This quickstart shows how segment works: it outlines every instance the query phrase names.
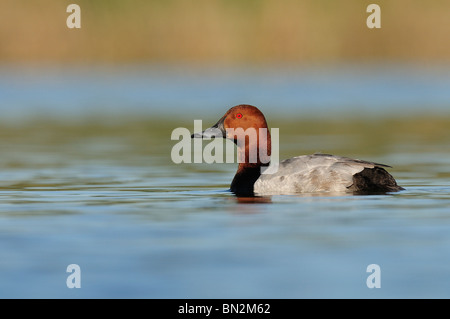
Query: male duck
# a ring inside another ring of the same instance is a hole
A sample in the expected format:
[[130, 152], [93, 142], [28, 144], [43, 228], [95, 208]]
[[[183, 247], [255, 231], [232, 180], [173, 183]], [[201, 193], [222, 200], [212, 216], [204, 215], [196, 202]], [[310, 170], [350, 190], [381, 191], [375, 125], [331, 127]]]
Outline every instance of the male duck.
[[[192, 134], [191, 138], [220, 137], [231, 139], [237, 144], [238, 156], [244, 160], [238, 164], [238, 169], [229, 189], [238, 196], [246, 196], [324, 192], [341, 193], [345, 192], [360, 193], [382, 193], [403, 190], [389, 173], [384, 168], [389, 166], [372, 162], [325, 154], [317, 154], [294, 157], [280, 162], [277, 171], [271, 174], [261, 174], [261, 170], [269, 166], [271, 151], [271, 139], [266, 120], [263, 114], [257, 107], [250, 105], [238, 105], [229, 109], [221, 119], [213, 126], [200, 133]], [[257, 135], [257, 140], [247, 137], [241, 133], [249, 128], [254, 128]], [[250, 151], [258, 149], [257, 155], [251, 160]], [[260, 128], [266, 129], [266, 136], [260, 136]]]

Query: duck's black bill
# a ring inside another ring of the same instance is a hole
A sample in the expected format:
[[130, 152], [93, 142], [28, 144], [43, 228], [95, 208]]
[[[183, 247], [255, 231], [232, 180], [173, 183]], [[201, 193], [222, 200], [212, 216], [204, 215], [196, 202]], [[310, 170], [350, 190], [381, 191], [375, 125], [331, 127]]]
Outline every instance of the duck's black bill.
[[221, 118], [216, 124], [202, 132], [192, 134], [190, 138], [200, 138], [204, 139], [219, 138], [223, 138], [227, 135], [226, 134], [223, 123], [224, 119], [225, 118]]
[[191, 137], [192, 138], [200, 138], [205, 139], [218, 138], [222, 138], [223, 136], [223, 135], [220, 129], [213, 127], [211, 127], [202, 132], [192, 134]]

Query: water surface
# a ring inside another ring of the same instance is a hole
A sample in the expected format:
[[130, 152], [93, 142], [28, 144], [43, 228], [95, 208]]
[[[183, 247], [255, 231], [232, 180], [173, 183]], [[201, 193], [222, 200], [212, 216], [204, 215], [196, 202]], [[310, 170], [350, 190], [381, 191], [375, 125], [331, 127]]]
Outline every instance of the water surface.
[[[236, 164], [174, 164], [170, 158], [171, 147], [178, 141], [170, 141], [170, 131], [180, 126], [192, 129], [194, 119], [205, 119], [205, 124], [213, 124], [224, 112], [200, 114], [195, 109], [180, 117], [132, 115], [118, 117], [97, 115], [75, 109], [76, 117], [27, 118], [21, 114], [15, 121], [3, 120], [0, 129], [0, 297], [57, 298], [309, 298], [321, 297], [392, 298], [450, 297], [450, 137], [450, 118], [444, 109], [435, 108], [440, 115], [416, 115], [405, 107], [403, 114], [381, 113], [373, 118], [363, 111], [356, 114], [351, 111], [335, 118], [319, 111], [309, 118], [292, 106], [288, 116], [270, 110], [269, 126], [280, 128], [280, 159], [321, 151], [389, 164], [395, 167], [389, 170], [406, 190], [388, 195], [292, 196], [272, 196], [256, 202], [241, 201], [227, 191], [236, 168]], [[68, 264], [78, 264], [81, 268], [81, 289], [69, 289], [66, 285]], [[381, 288], [368, 289], [366, 267], [377, 263], [381, 268]], [[46, 98], [36, 98], [33, 103], [48, 106]], [[23, 97], [24, 110], [31, 101], [28, 95]], [[16, 95], [9, 101], [20, 104], [20, 98]], [[126, 82], [126, 78], [110, 80]], [[192, 96], [186, 103], [193, 104]]]

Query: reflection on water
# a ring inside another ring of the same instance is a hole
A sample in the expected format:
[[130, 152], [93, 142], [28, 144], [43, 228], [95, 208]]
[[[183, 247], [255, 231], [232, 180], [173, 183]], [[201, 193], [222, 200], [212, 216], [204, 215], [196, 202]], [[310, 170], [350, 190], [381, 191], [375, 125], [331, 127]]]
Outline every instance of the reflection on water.
[[[320, 106], [312, 118], [293, 106], [299, 94], [293, 94], [300, 80], [285, 89], [274, 82], [250, 90], [257, 100], [273, 99], [284, 91], [289, 116], [275, 111], [284, 108], [282, 102], [275, 108], [267, 104], [261, 107], [268, 115], [269, 126], [280, 128], [280, 159], [318, 152], [329, 153], [385, 163], [394, 166], [389, 171], [406, 190], [395, 194], [377, 195], [312, 196], [308, 194], [257, 198], [237, 198], [227, 191], [236, 169], [236, 164], [173, 164], [170, 158], [171, 147], [178, 141], [170, 141], [171, 131], [178, 126], [192, 129], [193, 119], [215, 120], [235, 99], [240, 101], [248, 79], [241, 76], [236, 84], [230, 84], [232, 75], [227, 74], [209, 86], [227, 82], [225, 93], [217, 89], [197, 99], [193, 96], [203, 91], [203, 82], [192, 82], [184, 88], [188, 100], [183, 100], [181, 92], [183, 77], [177, 80], [177, 91], [167, 81], [154, 85], [162, 90], [159, 101], [153, 87], [150, 95], [141, 95], [148, 83], [144, 81], [132, 91], [120, 96], [130, 97], [130, 101], [116, 100], [111, 115], [99, 116], [76, 108], [77, 98], [67, 116], [79, 112], [75, 120], [41, 116], [37, 119], [4, 120], [10, 115], [8, 106], [2, 102], [0, 108], [6, 115], [0, 122], [0, 297], [88, 297], [212, 298], [389, 297], [449, 297], [450, 263], [450, 176], [448, 168], [450, 163], [450, 117], [443, 107], [438, 115], [414, 116], [405, 106], [401, 114], [369, 116], [367, 112], [343, 112], [338, 116], [328, 116]], [[40, 92], [53, 77], [48, 77], [42, 86], [35, 82], [19, 83], [24, 78], [17, 74], [9, 83], [2, 79], [0, 91], [11, 106], [18, 105], [25, 111], [39, 104], [45, 109], [56, 110], [58, 103], [76, 91], [65, 83], [61, 84], [62, 93]], [[87, 99], [79, 106], [102, 111], [119, 94], [115, 85], [139, 83], [138, 71], [132, 80], [114, 78], [98, 86], [75, 81], [70, 83], [81, 85], [81, 96]], [[181, 105], [177, 110], [190, 109], [179, 118], [153, 117], [154, 105], [167, 95]], [[82, 268], [81, 289], [68, 289], [66, 267], [74, 262]], [[375, 263], [381, 266], [381, 289], [370, 289], [366, 287], [367, 266]], [[152, 101], [152, 111], [143, 116], [132, 108], [147, 99]], [[319, 84], [336, 80], [334, 76], [318, 75], [310, 85], [321, 92]], [[125, 116], [115, 117], [114, 107], [129, 103], [131, 111]], [[213, 101], [217, 109], [201, 112], [207, 101]], [[428, 85], [422, 99], [429, 99], [428, 93], [442, 91], [434, 91]], [[446, 91], [434, 105], [448, 101]], [[334, 108], [341, 104], [345, 96], [339, 95]], [[23, 98], [13, 95], [25, 87]], [[440, 72], [442, 86], [449, 79]], [[274, 96], [270, 95], [271, 84], [275, 87]], [[396, 96], [390, 87], [387, 96]], [[203, 106], [190, 108], [197, 101]], [[409, 82], [422, 83], [413, 77]], [[192, 96], [191, 86], [198, 88]], [[305, 108], [315, 109], [313, 102]], [[219, 98], [210, 100], [219, 91]]]

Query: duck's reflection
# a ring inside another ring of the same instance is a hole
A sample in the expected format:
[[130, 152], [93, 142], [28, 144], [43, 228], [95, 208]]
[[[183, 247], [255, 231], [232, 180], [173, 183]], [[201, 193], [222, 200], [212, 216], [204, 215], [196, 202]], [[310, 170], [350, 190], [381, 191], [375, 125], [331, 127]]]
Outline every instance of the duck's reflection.
[[272, 203], [272, 198], [269, 196], [259, 197], [261, 196], [256, 196], [252, 197], [235, 197], [236, 201], [239, 203], [245, 203], [243, 204], [252, 203]]

